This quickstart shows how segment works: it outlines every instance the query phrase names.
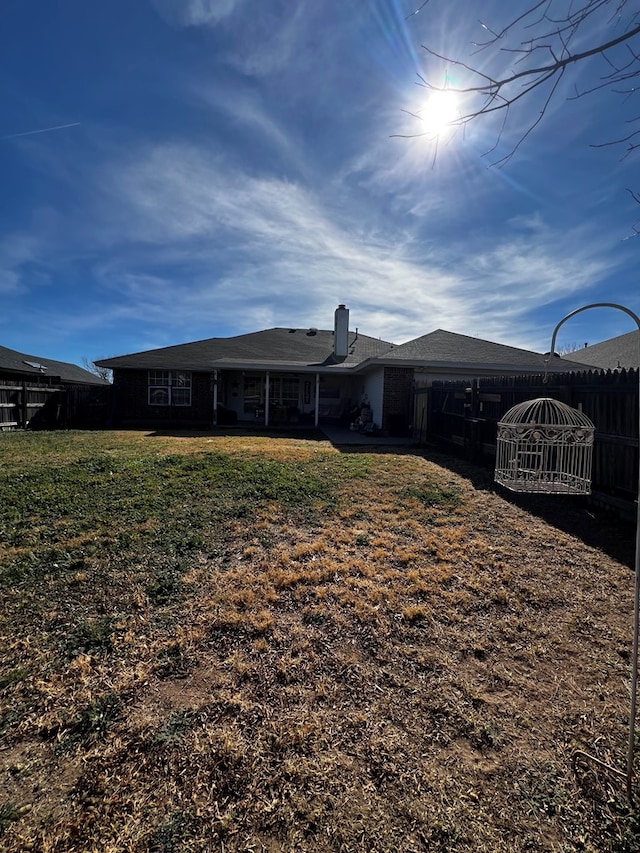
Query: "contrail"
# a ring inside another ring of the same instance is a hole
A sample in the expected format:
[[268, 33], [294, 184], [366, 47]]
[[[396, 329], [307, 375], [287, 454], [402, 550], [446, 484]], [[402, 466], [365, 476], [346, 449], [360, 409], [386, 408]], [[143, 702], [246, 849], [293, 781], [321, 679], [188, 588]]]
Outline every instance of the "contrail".
[[75, 123], [66, 124], [18, 133], [11, 134], [0, 137], [0, 141], [10, 140], [16, 138], [53, 131], [80, 125], [80, 122], [73, 122]]

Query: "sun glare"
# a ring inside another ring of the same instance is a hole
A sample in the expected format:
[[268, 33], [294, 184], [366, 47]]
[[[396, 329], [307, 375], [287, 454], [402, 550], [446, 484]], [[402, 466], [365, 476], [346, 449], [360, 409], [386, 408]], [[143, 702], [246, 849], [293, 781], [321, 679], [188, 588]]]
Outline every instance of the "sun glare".
[[429, 95], [427, 102], [420, 114], [425, 126], [425, 132], [434, 136], [439, 136], [453, 124], [460, 115], [459, 104], [457, 93], [450, 90], [432, 90]]

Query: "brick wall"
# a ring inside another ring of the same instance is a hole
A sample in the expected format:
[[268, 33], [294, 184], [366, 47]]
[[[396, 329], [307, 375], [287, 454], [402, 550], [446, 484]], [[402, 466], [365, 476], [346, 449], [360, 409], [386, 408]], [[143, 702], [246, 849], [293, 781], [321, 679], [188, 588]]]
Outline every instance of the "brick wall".
[[408, 434], [412, 418], [412, 399], [414, 372], [412, 367], [384, 367], [384, 376], [383, 408], [382, 419], [382, 429], [385, 434], [397, 436]]
[[213, 416], [213, 395], [211, 373], [192, 372], [191, 406], [154, 406], [148, 404], [148, 370], [114, 370], [114, 398], [112, 418], [114, 426], [130, 424], [149, 425], [173, 425], [178, 426], [211, 425]]

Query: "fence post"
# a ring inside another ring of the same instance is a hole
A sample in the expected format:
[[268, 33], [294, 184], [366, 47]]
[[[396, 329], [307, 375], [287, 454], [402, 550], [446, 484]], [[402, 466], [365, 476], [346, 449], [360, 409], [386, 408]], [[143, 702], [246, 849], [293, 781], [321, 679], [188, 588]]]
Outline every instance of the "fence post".
[[478, 431], [478, 386], [477, 379], [473, 379], [471, 386], [465, 388], [465, 395], [464, 412], [465, 416], [464, 425], [464, 434], [467, 457], [472, 462], [477, 459], [479, 447]]
[[28, 421], [28, 408], [27, 385], [26, 380], [22, 382], [20, 394], [19, 409], [19, 421], [22, 429], [26, 429]]

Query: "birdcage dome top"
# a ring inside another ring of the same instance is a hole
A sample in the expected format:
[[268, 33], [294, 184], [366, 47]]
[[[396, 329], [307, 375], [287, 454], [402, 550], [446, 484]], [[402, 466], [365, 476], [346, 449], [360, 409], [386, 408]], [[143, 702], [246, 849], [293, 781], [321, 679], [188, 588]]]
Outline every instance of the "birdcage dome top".
[[515, 405], [505, 413], [500, 422], [501, 425], [535, 425], [543, 427], [570, 428], [581, 428], [589, 430], [595, 430], [593, 422], [582, 412], [552, 398], [539, 398]]

